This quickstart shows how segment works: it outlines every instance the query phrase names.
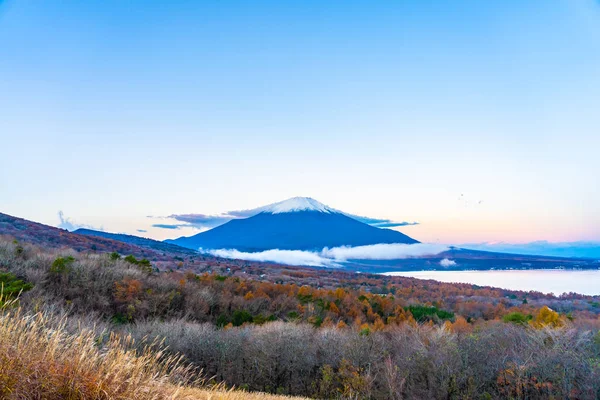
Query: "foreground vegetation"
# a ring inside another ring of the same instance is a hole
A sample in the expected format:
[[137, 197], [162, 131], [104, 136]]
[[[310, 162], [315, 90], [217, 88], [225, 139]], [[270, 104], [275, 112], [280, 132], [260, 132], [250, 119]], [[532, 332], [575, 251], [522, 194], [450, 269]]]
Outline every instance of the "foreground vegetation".
[[135, 349], [135, 344], [131, 337], [105, 332], [98, 332], [94, 327], [84, 328], [79, 323], [75, 329], [72, 322], [46, 311], [34, 313], [26, 313], [17, 307], [14, 301], [5, 301], [0, 316], [0, 398], [5, 399], [173, 399], [221, 399], [226, 400], [249, 399], [276, 400], [280, 397], [260, 394], [250, 395], [217, 387], [202, 390], [203, 383], [197, 370], [188, 364], [182, 362], [181, 357], [166, 354], [156, 343], [152, 346], [145, 346], [141, 351]]
[[[24, 398], [38, 390], [50, 390], [42, 398], [64, 398], [64, 392], [75, 398], [136, 398], [132, 391], [136, 387], [139, 398], [166, 398], [240, 395], [193, 388], [202, 384], [215, 384], [242, 389], [325, 398], [397, 399], [422, 398], [509, 398], [522, 399], [553, 398], [593, 399], [600, 397], [600, 324], [598, 299], [573, 294], [559, 298], [546, 295], [413, 280], [363, 276], [340, 282], [337, 288], [302, 285], [309, 273], [298, 270], [292, 282], [262, 282], [237, 276], [184, 272], [156, 273], [150, 262], [118, 254], [82, 254], [71, 251], [49, 250], [5, 240], [0, 243], [0, 279], [8, 289], [0, 329], [2, 351], [0, 379], [13, 398]], [[157, 350], [156, 342], [165, 344], [166, 350]], [[207, 380], [199, 381], [199, 370]], [[19, 291], [19, 310], [15, 302]]]

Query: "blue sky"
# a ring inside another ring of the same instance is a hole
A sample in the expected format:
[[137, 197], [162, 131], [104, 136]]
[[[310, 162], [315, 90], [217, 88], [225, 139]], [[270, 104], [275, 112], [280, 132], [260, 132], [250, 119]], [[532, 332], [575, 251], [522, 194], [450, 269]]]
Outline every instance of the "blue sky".
[[591, 0], [499, 1], [337, 1], [331, 2], [301, 1], [70, 1], [0, 0], [0, 211], [57, 226], [59, 209], [73, 222], [133, 234], [142, 229], [145, 235], [161, 239], [192, 232], [157, 228], [153, 224], [173, 224], [168, 218], [148, 218], [190, 213], [214, 214], [252, 208], [296, 196], [309, 196], [348, 213], [398, 221], [420, 221], [419, 225], [397, 228], [422, 241], [448, 243], [600, 240], [600, 195], [598, 153], [600, 146], [600, 4]]

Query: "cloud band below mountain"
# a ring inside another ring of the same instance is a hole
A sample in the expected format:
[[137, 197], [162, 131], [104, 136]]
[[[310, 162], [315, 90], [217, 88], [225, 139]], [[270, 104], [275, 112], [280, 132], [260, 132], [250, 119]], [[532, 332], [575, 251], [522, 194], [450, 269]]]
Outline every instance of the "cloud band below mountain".
[[272, 262], [280, 264], [303, 266], [311, 266], [334, 267], [340, 266], [334, 260], [325, 258], [314, 252], [297, 250], [280, 250], [276, 249], [253, 253], [247, 252], [243, 252], [233, 249], [219, 249], [217, 250], [208, 250], [203, 252], [222, 258], [237, 259], [250, 261], [267, 262]]
[[351, 247], [342, 246], [329, 249], [325, 248], [319, 252], [295, 250], [284, 250], [274, 249], [258, 252], [242, 252], [235, 249], [199, 249], [200, 252], [210, 254], [218, 257], [251, 261], [272, 262], [281, 264], [302, 266], [339, 267], [340, 263], [350, 260], [389, 260], [436, 255], [450, 249], [446, 246], [433, 244], [420, 243], [418, 244], [380, 244]]

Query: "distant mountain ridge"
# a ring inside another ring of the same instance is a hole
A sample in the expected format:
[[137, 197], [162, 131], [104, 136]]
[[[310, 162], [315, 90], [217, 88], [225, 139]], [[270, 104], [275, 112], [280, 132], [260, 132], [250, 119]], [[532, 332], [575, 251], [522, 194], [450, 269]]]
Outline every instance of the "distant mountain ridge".
[[89, 236], [106, 238], [142, 247], [149, 248], [159, 251], [176, 252], [190, 254], [196, 254], [197, 252], [191, 249], [183, 247], [173, 244], [147, 238], [125, 234], [119, 234], [93, 230], [85, 228], [79, 228], [71, 233]]
[[260, 208], [260, 213], [249, 218], [233, 220], [210, 230], [190, 237], [183, 237], [165, 242], [193, 249], [215, 249], [230, 248], [242, 251], [260, 251], [272, 249], [289, 250], [319, 250], [325, 247], [359, 246], [383, 243], [395, 243], [412, 244], [420, 242], [398, 231], [374, 227], [354, 219], [340, 211], [325, 205], [311, 198], [296, 197], [291, 199]]

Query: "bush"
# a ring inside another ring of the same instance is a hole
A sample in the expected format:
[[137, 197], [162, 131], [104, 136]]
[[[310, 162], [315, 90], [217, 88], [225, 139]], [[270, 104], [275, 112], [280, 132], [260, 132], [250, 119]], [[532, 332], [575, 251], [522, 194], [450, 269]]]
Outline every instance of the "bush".
[[139, 263], [135, 256], [131, 255], [128, 255], [123, 259], [127, 262], [131, 264], [137, 265]]
[[267, 322], [271, 322], [276, 320], [277, 319], [274, 315], [270, 315], [267, 317], [266, 318], [263, 314], [259, 314], [255, 316], [254, 316], [252, 321], [254, 324], [261, 325]]
[[251, 322], [254, 320], [253, 319], [252, 315], [248, 312], [244, 310], [235, 310], [233, 314], [232, 321], [231, 321], [234, 326], [240, 326], [247, 322]]
[[25, 292], [33, 288], [32, 284], [24, 282], [23, 280], [19, 280], [16, 276], [11, 273], [0, 273], [0, 285], [2, 289], [1, 291], [0, 304], [8, 300], [11, 300], [17, 297], [21, 292]]
[[138, 265], [142, 271], [149, 274], [153, 272], [152, 270], [152, 266], [149, 260], [148, 260], [144, 258], [138, 262]]
[[217, 326], [222, 327], [226, 326], [230, 322], [228, 317], [224, 314], [222, 314], [217, 317], [216, 322], [215, 322]]
[[[144, 258], [140, 260], [137, 260], [133, 255], [129, 255], [124, 258], [125, 261], [129, 263], [137, 266], [144, 272], [149, 274], [153, 272], [152, 267], [150, 261]], [[112, 259], [112, 254], [111, 257]]]
[[71, 265], [75, 262], [75, 258], [71, 256], [67, 256], [65, 257], [59, 257], [55, 259], [49, 271], [50, 273], [59, 274], [64, 274], [68, 273], [71, 269]]
[[423, 321], [427, 320], [432, 319], [436, 317], [442, 320], [446, 320], [454, 318], [454, 313], [445, 310], [441, 310], [434, 306], [416, 305], [411, 305], [406, 308], [407, 311], [411, 312], [411, 313], [416, 321]]
[[524, 315], [523, 313], [517, 312], [511, 312], [503, 317], [503, 321], [507, 323], [511, 323], [519, 325], [522, 325], [527, 324], [528, 321], [532, 319], [532, 315]]

